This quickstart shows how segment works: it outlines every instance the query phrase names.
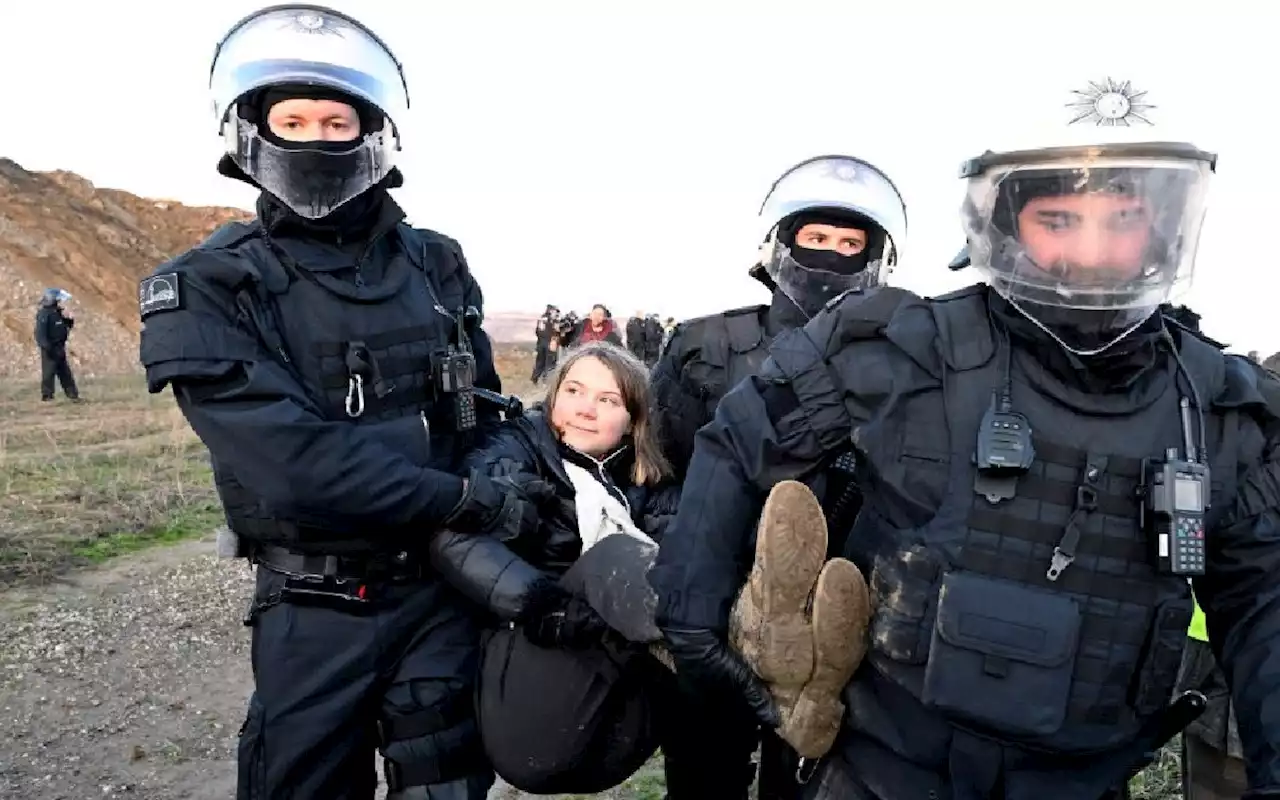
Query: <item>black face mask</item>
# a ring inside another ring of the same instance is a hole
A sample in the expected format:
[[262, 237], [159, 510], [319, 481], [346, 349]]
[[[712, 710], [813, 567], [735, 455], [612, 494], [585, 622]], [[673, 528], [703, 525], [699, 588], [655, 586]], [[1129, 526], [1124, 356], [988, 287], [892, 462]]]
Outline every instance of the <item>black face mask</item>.
[[810, 249], [798, 246], [791, 246], [790, 252], [793, 259], [802, 266], [809, 270], [818, 270], [843, 275], [853, 275], [865, 269], [869, 262], [869, 253], [865, 250], [858, 254], [846, 256], [834, 251]]

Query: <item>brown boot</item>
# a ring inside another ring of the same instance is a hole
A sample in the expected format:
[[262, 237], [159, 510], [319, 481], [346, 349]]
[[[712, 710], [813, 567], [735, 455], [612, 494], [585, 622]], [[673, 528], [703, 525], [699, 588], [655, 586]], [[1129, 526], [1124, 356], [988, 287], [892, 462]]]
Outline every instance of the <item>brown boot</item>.
[[824, 566], [815, 584], [811, 609], [814, 656], [814, 668], [810, 678], [799, 691], [774, 692], [783, 720], [778, 732], [803, 758], [816, 759], [826, 754], [838, 734], [845, 709], [840, 696], [865, 655], [868, 644], [867, 633], [871, 612], [869, 590], [861, 572], [852, 562], [837, 557]]
[[747, 583], [732, 611], [730, 621], [730, 643], [780, 699], [790, 691], [797, 692], [809, 681], [813, 673], [815, 647], [814, 630], [807, 612], [808, 600], [826, 557], [827, 531], [823, 512], [815, 496], [804, 484], [794, 481], [783, 481], [774, 487], [766, 500], [758, 527], [754, 564]]

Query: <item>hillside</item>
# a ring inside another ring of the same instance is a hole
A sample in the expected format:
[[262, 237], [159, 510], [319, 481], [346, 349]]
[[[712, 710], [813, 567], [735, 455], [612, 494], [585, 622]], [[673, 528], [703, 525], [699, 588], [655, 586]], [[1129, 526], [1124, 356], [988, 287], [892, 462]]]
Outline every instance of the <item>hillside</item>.
[[[142, 198], [122, 191], [100, 188], [71, 172], [29, 172], [11, 160], [0, 158], [0, 378], [38, 376], [38, 354], [32, 338], [34, 314], [42, 290], [57, 285], [72, 293], [77, 324], [68, 348], [75, 372], [86, 377], [137, 372], [137, 282], [157, 265], [200, 241], [221, 224], [251, 216], [241, 209], [187, 206], [180, 203]], [[495, 342], [531, 342], [536, 314], [489, 312], [486, 326]]]
[[72, 293], [77, 325], [68, 348], [75, 370], [86, 376], [128, 372], [137, 370], [137, 281], [161, 262], [196, 243], [222, 223], [249, 216], [239, 209], [188, 207], [175, 202], [149, 200], [120, 191], [97, 188], [80, 176], [67, 172], [31, 173], [8, 159], [0, 158], [0, 288], [0, 375], [38, 375], [38, 355], [32, 339], [34, 312], [43, 288], [57, 285]]

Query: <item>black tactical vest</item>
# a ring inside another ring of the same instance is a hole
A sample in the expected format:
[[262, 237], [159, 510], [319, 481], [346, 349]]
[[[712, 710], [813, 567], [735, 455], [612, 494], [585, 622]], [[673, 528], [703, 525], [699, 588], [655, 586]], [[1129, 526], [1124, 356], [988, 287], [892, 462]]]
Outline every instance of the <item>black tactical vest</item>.
[[[974, 454], [979, 425], [1006, 368], [980, 292], [968, 291], [930, 302], [936, 328], [929, 337], [943, 346], [944, 375], [937, 390], [903, 397], [894, 420], [875, 420], [859, 428], [858, 441], [869, 473], [890, 476], [921, 505], [938, 509], [933, 519], [895, 526], [870, 507], [864, 509], [849, 539], [848, 555], [869, 574], [876, 605], [871, 631], [870, 667], [963, 730], [1052, 753], [1086, 753], [1131, 741], [1141, 725], [1170, 701], [1193, 608], [1187, 579], [1156, 574], [1138, 521], [1143, 458], [1160, 456], [1183, 441], [1177, 391], [1136, 413], [1106, 417], [1074, 415], [1020, 379], [1016, 359], [1012, 368], [1014, 409], [1030, 419], [1035, 451], [1034, 464], [1017, 480], [1015, 497], [994, 504], [975, 490]], [[1206, 436], [1213, 480], [1209, 528], [1235, 492], [1237, 414], [1209, 413]], [[1183, 336], [1180, 354], [1206, 406], [1224, 381], [1223, 354], [1192, 336]], [[853, 713], [847, 724], [874, 738], [891, 743], [901, 737], [895, 723], [872, 713]], [[1052, 557], [1069, 527], [1078, 534], [1073, 561], [1054, 581], [1047, 577]], [[846, 692], [851, 709], [875, 707], [865, 681], [854, 681]]]
[[[266, 350], [303, 386], [326, 420], [356, 426], [373, 426], [410, 415], [421, 417], [430, 443], [430, 458], [418, 466], [455, 471], [462, 453], [452, 403], [439, 402], [432, 374], [433, 360], [445, 351], [456, 328], [452, 314], [465, 304], [461, 267], [446, 240], [401, 224], [390, 236], [396, 240], [382, 282], [353, 298], [354, 286], [333, 277], [300, 269], [265, 240], [258, 225], [233, 223], [216, 232], [201, 248], [220, 249], [247, 261], [259, 279], [248, 284], [236, 299], [247, 324], [255, 329]], [[395, 548], [395, 533], [351, 530], [335, 519], [284, 520], [263, 507], [251, 487], [242, 486], [231, 473], [214, 463], [215, 482], [232, 530], [252, 541], [286, 546], [299, 551], [332, 554], [360, 554], [379, 542]]]

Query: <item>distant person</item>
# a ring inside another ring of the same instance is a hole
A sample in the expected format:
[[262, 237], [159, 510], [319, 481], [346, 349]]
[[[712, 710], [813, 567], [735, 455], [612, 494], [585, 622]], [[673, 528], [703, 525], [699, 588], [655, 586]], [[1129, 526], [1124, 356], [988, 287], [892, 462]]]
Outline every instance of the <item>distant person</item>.
[[623, 343], [613, 320], [609, 317], [609, 313], [606, 307], [600, 304], [596, 304], [580, 327], [575, 338], [574, 344], [584, 344], [595, 341], [606, 341], [621, 347]]
[[646, 349], [646, 319], [643, 311], [637, 310], [633, 316], [628, 320], [625, 330], [626, 334], [626, 348], [635, 356], [643, 362]]
[[579, 334], [582, 321], [576, 311], [569, 311], [561, 317], [557, 326], [558, 336], [558, 346], [560, 351], [564, 351], [574, 345]]
[[548, 304], [543, 314], [539, 317], [535, 326], [536, 345], [534, 366], [531, 376], [531, 382], [538, 384], [554, 363], [554, 353], [559, 347], [553, 347], [558, 339], [557, 326], [559, 315], [559, 310], [554, 304]]
[[657, 314], [650, 314], [643, 319], [643, 352], [638, 355], [646, 365], [651, 368], [657, 363], [660, 353], [665, 331], [663, 326], [659, 319]]
[[41, 353], [42, 370], [41, 389], [41, 401], [53, 401], [56, 378], [67, 398], [75, 402], [80, 402], [79, 393], [67, 358], [66, 347], [69, 334], [75, 323], [74, 316], [60, 305], [71, 299], [71, 294], [59, 288], [48, 288], [43, 293], [36, 316], [34, 331], [35, 341]]

